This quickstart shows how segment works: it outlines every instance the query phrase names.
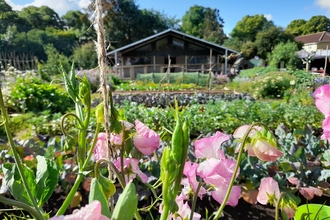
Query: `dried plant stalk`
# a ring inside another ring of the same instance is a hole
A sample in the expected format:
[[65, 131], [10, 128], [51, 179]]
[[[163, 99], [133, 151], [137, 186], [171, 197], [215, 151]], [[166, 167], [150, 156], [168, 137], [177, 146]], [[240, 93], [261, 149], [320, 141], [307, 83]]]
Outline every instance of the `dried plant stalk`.
[[106, 68], [107, 64], [106, 59], [105, 35], [103, 19], [102, 14], [102, 4], [101, 0], [96, 0], [96, 13], [97, 35], [97, 49], [98, 61], [100, 73], [100, 85], [102, 92], [104, 104], [104, 112], [105, 126], [106, 136], [108, 148], [108, 157], [106, 157], [110, 159], [114, 156], [114, 152], [111, 145], [110, 140], [110, 133], [111, 135], [110, 126], [109, 105], [109, 101], [108, 95], [109, 93], [107, 85], [106, 72]]

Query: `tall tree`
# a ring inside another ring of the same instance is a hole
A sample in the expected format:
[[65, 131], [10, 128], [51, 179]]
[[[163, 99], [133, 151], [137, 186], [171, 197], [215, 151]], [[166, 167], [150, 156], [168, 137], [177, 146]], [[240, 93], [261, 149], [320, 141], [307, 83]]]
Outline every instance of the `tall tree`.
[[266, 58], [268, 53], [272, 51], [275, 47], [275, 46], [281, 42], [293, 41], [293, 35], [286, 33], [282, 27], [278, 27], [274, 26], [270, 28], [257, 34], [256, 39], [254, 43], [256, 48], [257, 48], [257, 55], [262, 58]]
[[257, 15], [259, 14], [252, 16], [248, 15], [244, 16], [242, 20], [238, 21], [231, 33], [231, 37], [235, 38], [235, 37], [244, 42], [249, 41], [255, 41], [255, 38], [258, 32], [267, 30], [269, 28], [274, 26], [273, 22], [272, 21], [268, 21], [264, 15], [263, 14]]
[[330, 32], [330, 19], [325, 16], [324, 16], [318, 15], [320, 16], [314, 16], [309, 20], [306, 23], [303, 27], [304, 27], [303, 35], [309, 34], [311, 34], [324, 31]]
[[289, 23], [285, 30], [286, 32], [291, 34], [295, 36], [299, 36], [303, 34], [304, 30], [304, 27], [307, 22], [306, 20], [302, 19], [296, 19], [298, 20], [294, 20]]
[[91, 22], [88, 17], [88, 14], [82, 13], [83, 12], [76, 10], [77, 11], [70, 10], [72, 11], [69, 11], [64, 15], [60, 18], [63, 20], [65, 29], [69, 30], [74, 31], [78, 40], [78, 42], [83, 44], [96, 38], [95, 30]]
[[19, 17], [24, 19], [28, 21], [32, 28], [40, 29], [41, 30], [45, 30], [47, 26], [48, 27], [52, 27], [60, 29], [64, 28], [63, 27], [63, 22], [55, 11], [47, 6], [35, 7], [37, 6], [30, 6], [23, 8], [19, 13]]
[[[165, 15], [158, 12], [154, 10], [140, 10], [138, 5], [136, 5], [134, 0], [103, 0], [103, 6], [105, 17], [104, 15], [106, 33], [108, 33], [108, 39], [112, 45], [116, 48], [126, 45], [172, 27], [176, 26], [178, 21], [174, 18], [170, 18]], [[90, 5], [88, 9], [90, 13], [94, 12], [94, 1]]]
[[298, 51], [298, 47], [296, 43], [294, 42], [289, 42], [289, 41], [286, 43], [282, 43], [284, 42], [279, 43], [269, 55], [268, 59], [270, 64], [270, 66], [272, 66], [276, 68], [282, 67], [291, 69], [295, 69], [298, 64], [300, 60], [296, 52]]
[[222, 44], [226, 38], [226, 37], [223, 31], [223, 26], [224, 22], [219, 13], [219, 9], [212, 9], [208, 7], [206, 8], [202, 6], [195, 5], [191, 7], [185, 14], [182, 18], [182, 23], [181, 28], [184, 33], [203, 39], [220, 44]]
[[9, 26], [14, 25], [15, 25], [18, 20], [18, 14], [14, 11], [13, 11], [11, 6], [7, 4], [4, 0], [0, 0], [0, 34], [4, 34]]

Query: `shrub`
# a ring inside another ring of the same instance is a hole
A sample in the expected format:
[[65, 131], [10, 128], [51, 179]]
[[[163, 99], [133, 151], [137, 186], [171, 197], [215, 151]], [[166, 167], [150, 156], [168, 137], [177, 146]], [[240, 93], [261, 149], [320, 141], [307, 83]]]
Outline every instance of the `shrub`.
[[253, 96], [256, 98], [283, 98], [286, 90], [290, 89], [294, 85], [295, 81], [296, 78], [288, 73], [284, 72], [272, 72], [264, 76], [256, 78], [252, 85], [253, 87]]
[[48, 109], [51, 113], [55, 113], [59, 112], [63, 113], [67, 111], [69, 107], [73, 106], [70, 97], [56, 85], [44, 84], [40, 79], [35, 77], [31, 77], [27, 78], [19, 77], [14, 85], [10, 86], [6, 92], [5, 100], [8, 111], [21, 113], [22, 112], [40, 112]]

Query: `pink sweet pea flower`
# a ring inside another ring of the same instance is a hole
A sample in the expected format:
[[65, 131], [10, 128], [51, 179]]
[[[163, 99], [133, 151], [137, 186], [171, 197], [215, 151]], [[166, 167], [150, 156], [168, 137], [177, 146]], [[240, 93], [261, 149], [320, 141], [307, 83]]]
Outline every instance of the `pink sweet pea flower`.
[[[197, 174], [204, 179], [205, 183], [214, 185], [214, 189], [211, 193], [211, 195], [217, 202], [222, 203], [228, 188], [236, 163], [237, 162], [229, 159], [224, 159], [220, 160], [213, 158], [211, 158], [205, 161], [204, 161], [198, 166], [197, 170]], [[226, 204], [233, 206], [236, 206], [240, 197], [241, 189], [237, 186], [233, 186], [230, 196]]]
[[265, 161], [276, 161], [277, 158], [282, 156], [283, 154], [283, 153], [269, 143], [266, 139], [260, 138], [258, 138], [253, 147], [253, 151], [254, 153], [260, 160]]
[[314, 195], [318, 196], [322, 196], [323, 195], [323, 191], [321, 189], [314, 187], [311, 186], [305, 187], [302, 186], [305, 185], [302, 181], [295, 177], [289, 177], [291, 178], [287, 178], [287, 179], [290, 183], [298, 187], [300, 193], [308, 200], [310, 200], [314, 198]]
[[[135, 175], [138, 175], [143, 183], [146, 183], [148, 180], [148, 176], [141, 171], [138, 164], [139, 164], [139, 161], [137, 159], [133, 158], [124, 158], [123, 164], [124, 168], [125, 176], [125, 181], [128, 182], [129, 182], [137, 176]], [[118, 157], [114, 162], [114, 164], [118, 170], [120, 172], [121, 172], [120, 157]]]
[[315, 90], [314, 94], [315, 100], [315, 104], [318, 109], [324, 114], [326, 118], [329, 116], [330, 116], [330, 85], [324, 85]]
[[323, 136], [322, 134], [321, 139], [327, 139], [329, 143], [330, 141], [330, 116], [329, 116], [323, 121], [322, 125], [323, 131]]
[[289, 219], [293, 219], [295, 215], [296, 210], [293, 208], [289, 206], [291, 205], [285, 205], [282, 209], [286, 214]]
[[276, 181], [271, 177], [267, 177], [267, 178], [262, 179], [260, 184], [259, 191], [257, 198], [257, 201], [262, 204], [265, 205], [269, 202], [272, 204], [275, 204], [276, 202], [280, 197], [280, 192], [278, 182]]
[[220, 149], [220, 145], [224, 142], [228, 140], [229, 140], [229, 136], [218, 131], [214, 135], [210, 137], [206, 137], [195, 141], [194, 144], [195, 150], [195, 154], [197, 158], [216, 158], [221, 159], [225, 158], [224, 153]]
[[70, 215], [63, 216], [55, 216], [49, 219], [52, 220], [110, 220], [109, 218], [101, 214], [101, 208], [102, 210], [101, 204], [99, 201], [95, 200], [93, 202], [89, 204], [77, 211]]
[[[282, 156], [283, 154], [281, 151], [276, 148], [276, 144], [271, 144], [271, 141], [270, 141], [263, 137], [255, 137], [256, 133], [257, 132], [262, 130], [262, 127], [257, 126], [256, 125], [252, 131], [248, 135], [251, 139], [250, 143], [246, 144], [245, 148], [250, 156], [255, 156], [259, 158], [260, 160], [265, 161], [275, 161], [277, 158]], [[234, 138], [242, 138], [247, 131], [250, 126], [248, 125], [243, 125], [236, 129], [236, 130], [233, 135]], [[235, 152], [238, 152], [241, 144], [238, 147]]]
[[[196, 178], [196, 175], [198, 164], [196, 163], [191, 164], [190, 160], [189, 162], [188, 160], [185, 164], [183, 172], [187, 177], [189, 183], [192, 188], [194, 193], [196, 193], [199, 183]], [[198, 194], [200, 198], [206, 193], [206, 189], [204, 187], [200, 187]]]
[[155, 132], [138, 120], [136, 120], [135, 123], [137, 132], [135, 134], [133, 138], [133, 140], [134, 144], [139, 151], [145, 155], [150, 155], [159, 147], [160, 143], [160, 136]]
[[[191, 215], [191, 211], [192, 211], [188, 204], [188, 202], [184, 202], [180, 197], [177, 197], [176, 200], [177, 206], [178, 204], [179, 209], [177, 213], [179, 216], [175, 218], [174, 217], [172, 214], [172, 219], [179, 220], [185, 219], [189, 219], [190, 215]], [[195, 212], [194, 212], [193, 216], [193, 220], [199, 220], [201, 217], [201, 215]]]
[[98, 135], [97, 141], [94, 150], [94, 157], [96, 162], [101, 159], [107, 159], [107, 148], [106, 137], [106, 133], [102, 132], [101, 131]]

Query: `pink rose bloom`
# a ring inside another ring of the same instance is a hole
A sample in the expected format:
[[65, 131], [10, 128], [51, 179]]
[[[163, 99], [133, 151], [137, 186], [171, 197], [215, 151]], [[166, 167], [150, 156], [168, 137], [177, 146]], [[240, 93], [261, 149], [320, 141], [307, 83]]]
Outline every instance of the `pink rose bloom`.
[[63, 216], [55, 216], [49, 219], [52, 220], [110, 220], [109, 218], [101, 214], [101, 208], [102, 210], [101, 204], [99, 201], [95, 200], [93, 202], [89, 204], [77, 211], [70, 215]]
[[315, 90], [314, 94], [315, 100], [315, 104], [318, 109], [324, 114], [326, 118], [329, 116], [330, 116], [330, 85], [324, 85]]
[[107, 148], [106, 137], [106, 133], [102, 132], [101, 131], [98, 135], [97, 141], [94, 150], [94, 157], [96, 162], [101, 159], [107, 159]]
[[[198, 165], [197, 163], [190, 164], [192, 163], [189, 161], [188, 160], [185, 164], [183, 172], [187, 177], [189, 184], [193, 190], [194, 193], [196, 193], [199, 183], [196, 178], [196, 173]], [[198, 194], [200, 198], [206, 193], [206, 189], [204, 187], [200, 187]]]
[[[124, 166], [123, 171], [124, 169], [125, 175], [125, 179], [126, 183], [130, 182], [133, 179], [138, 175], [142, 182], [145, 183], [148, 181], [148, 176], [141, 171], [138, 164], [139, 164], [139, 161], [137, 159], [133, 158], [124, 158], [123, 164]], [[118, 157], [114, 162], [114, 164], [118, 170], [120, 172], [121, 172], [120, 157]]]
[[138, 120], [136, 120], [135, 123], [137, 132], [135, 134], [133, 138], [133, 140], [134, 144], [139, 151], [145, 155], [150, 155], [159, 147], [160, 143], [160, 136], [155, 132]]
[[226, 141], [229, 140], [229, 136], [218, 131], [214, 135], [210, 137], [206, 137], [195, 141], [194, 144], [195, 150], [195, 154], [197, 158], [216, 158], [221, 159], [225, 158], [224, 154], [220, 148], [221, 144]]
[[259, 191], [257, 198], [257, 201], [265, 206], [269, 201], [274, 204], [280, 197], [280, 192], [278, 183], [272, 177], [268, 177], [263, 179], [262, 179], [260, 184]]

